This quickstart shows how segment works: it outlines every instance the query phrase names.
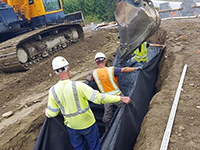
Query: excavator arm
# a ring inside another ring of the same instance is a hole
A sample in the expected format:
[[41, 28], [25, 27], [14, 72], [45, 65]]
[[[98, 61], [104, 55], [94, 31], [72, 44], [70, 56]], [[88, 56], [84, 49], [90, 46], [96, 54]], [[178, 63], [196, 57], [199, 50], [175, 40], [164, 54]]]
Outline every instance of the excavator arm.
[[118, 57], [122, 58], [127, 57], [127, 56], [132, 54], [135, 49], [148, 38], [155, 33], [159, 26], [161, 21], [158, 11], [154, 8], [152, 1], [148, 0], [121, 0], [116, 3], [115, 17], [118, 24], [119, 35], [120, 39], [120, 44], [117, 50], [117, 53]]

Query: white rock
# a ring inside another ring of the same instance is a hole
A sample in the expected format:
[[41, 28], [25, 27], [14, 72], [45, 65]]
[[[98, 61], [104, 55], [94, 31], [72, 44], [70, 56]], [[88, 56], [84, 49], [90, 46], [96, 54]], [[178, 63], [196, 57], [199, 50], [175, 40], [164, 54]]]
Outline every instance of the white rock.
[[10, 117], [13, 113], [13, 111], [10, 111], [5, 113], [1, 116], [5, 118], [6, 118]]
[[180, 133], [184, 131], [186, 129], [182, 126], [179, 126], [178, 131]]

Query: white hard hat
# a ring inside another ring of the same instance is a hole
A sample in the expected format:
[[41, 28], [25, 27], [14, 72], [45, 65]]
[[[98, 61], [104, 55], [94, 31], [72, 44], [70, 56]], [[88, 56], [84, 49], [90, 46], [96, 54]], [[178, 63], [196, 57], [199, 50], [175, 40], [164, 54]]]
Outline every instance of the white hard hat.
[[69, 65], [68, 61], [63, 57], [62, 56], [58, 56], [54, 58], [52, 62], [52, 66], [53, 70], [56, 70], [64, 67]]
[[95, 56], [95, 60], [98, 58], [106, 58], [105, 54], [101, 52], [98, 52]]

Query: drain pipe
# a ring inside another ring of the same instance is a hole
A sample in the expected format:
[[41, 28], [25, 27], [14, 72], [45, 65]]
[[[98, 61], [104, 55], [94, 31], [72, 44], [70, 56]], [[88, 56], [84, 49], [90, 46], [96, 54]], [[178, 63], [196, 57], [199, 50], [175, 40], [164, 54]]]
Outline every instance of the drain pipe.
[[163, 18], [160, 20], [175, 20], [188, 19], [192, 19], [199, 18], [200, 16], [184, 16], [182, 17], [173, 17]]

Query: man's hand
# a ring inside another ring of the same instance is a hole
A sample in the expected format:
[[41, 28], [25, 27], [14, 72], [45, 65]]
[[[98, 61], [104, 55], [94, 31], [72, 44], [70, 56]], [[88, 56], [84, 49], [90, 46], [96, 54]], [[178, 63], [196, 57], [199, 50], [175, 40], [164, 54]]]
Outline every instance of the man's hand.
[[137, 66], [139, 67], [135, 67], [135, 70], [139, 70], [142, 69], [142, 66]]
[[43, 114], [46, 115], [46, 113], [45, 113], [47, 109], [46, 107], [43, 111]]
[[91, 76], [91, 75], [87, 77], [86, 80], [88, 81], [92, 81]]
[[124, 96], [120, 96], [120, 100], [124, 103], [129, 104], [131, 101], [132, 100], [128, 97]]

